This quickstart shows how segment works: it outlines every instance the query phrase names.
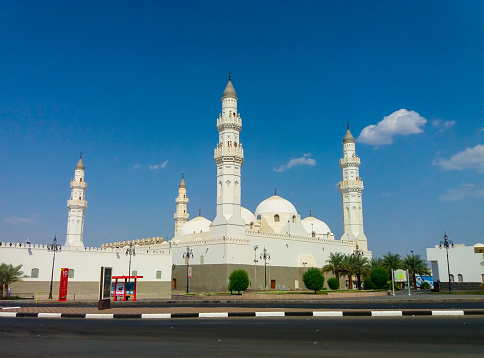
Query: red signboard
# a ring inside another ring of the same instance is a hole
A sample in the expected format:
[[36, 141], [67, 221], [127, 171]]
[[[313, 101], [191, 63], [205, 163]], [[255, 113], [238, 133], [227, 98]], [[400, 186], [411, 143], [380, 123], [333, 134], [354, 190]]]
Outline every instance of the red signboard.
[[68, 281], [69, 269], [67, 268], [61, 268], [60, 284], [59, 289], [59, 297], [58, 301], [67, 301], [67, 293]]

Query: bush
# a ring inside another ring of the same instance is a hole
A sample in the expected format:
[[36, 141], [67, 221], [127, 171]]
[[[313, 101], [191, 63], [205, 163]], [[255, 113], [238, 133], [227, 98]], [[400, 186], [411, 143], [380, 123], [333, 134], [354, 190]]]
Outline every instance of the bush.
[[385, 269], [381, 268], [375, 268], [371, 271], [370, 276], [371, 280], [375, 286], [375, 288], [379, 290], [386, 287], [387, 282], [388, 278], [388, 273]]
[[424, 283], [423, 281], [420, 285], [420, 289], [431, 289], [431, 287], [429, 283], [424, 281]]
[[339, 280], [337, 278], [333, 277], [331, 278], [329, 278], [327, 282], [328, 285], [331, 290], [335, 290], [339, 289]]
[[372, 277], [366, 277], [363, 283], [363, 286], [364, 290], [371, 290], [376, 289], [376, 287], [371, 278]]
[[244, 270], [240, 269], [238, 270], [234, 270], [231, 274], [229, 278], [229, 283], [228, 288], [232, 295], [232, 291], [236, 291], [239, 293], [246, 290], [249, 285], [249, 278], [247, 272]]
[[316, 293], [323, 288], [324, 284], [324, 277], [319, 269], [315, 268], [309, 268], [303, 275], [303, 281], [305, 285], [309, 290], [313, 290]]

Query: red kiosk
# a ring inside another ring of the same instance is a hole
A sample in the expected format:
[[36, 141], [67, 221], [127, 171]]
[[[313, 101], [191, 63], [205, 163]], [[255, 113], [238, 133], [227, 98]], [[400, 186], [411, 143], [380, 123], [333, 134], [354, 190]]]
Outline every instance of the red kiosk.
[[[126, 301], [128, 296], [133, 296], [133, 301], [136, 301], [136, 295], [137, 279], [139, 278], [143, 278], [143, 276], [113, 276], [112, 279], [115, 279], [114, 296], [114, 300], [112, 301], [117, 301], [117, 296], [122, 296], [123, 300], [121, 301]], [[133, 294], [126, 294], [128, 278], [129, 279], [134, 279], [134, 285]], [[117, 295], [118, 280], [124, 280], [124, 283], [123, 294]]]

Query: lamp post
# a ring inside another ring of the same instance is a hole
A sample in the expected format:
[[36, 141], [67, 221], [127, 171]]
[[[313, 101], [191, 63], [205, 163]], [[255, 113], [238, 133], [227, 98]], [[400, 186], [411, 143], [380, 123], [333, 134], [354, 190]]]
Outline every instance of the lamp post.
[[270, 260], [270, 255], [267, 251], [265, 247], [264, 246], [263, 252], [260, 256], [260, 260], [264, 260], [264, 264], [265, 282], [265, 288], [267, 288], [267, 273], [266, 266], [267, 260]]
[[52, 244], [51, 245], [47, 245], [47, 250], [53, 252], [53, 258], [52, 269], [51, 278], [49, 295], [49, 299], [53, 299], [53, 280], [55, 261], [55, 255], [57, 251], [61, 251], [62, 250], [62, 246], [59, 244], [57, 244], [57, 242], [56, 235], [55, 237]]
[[358, 286], [358, 290], [361, 290], [361, 272], [360, 261], [360, 257], [364, 254], [363, 250], [359, 250], [359, 248], [358, 244], [356, 244], [356, 248], [353, 252], [352, 256], [357, 256], [358, 264], [357, 282]]
[[449, 293], [452, 293], [451, 279], [450, 272], [449, 259], [448, 255], [448, 251], [449, 247], [454, 248], [454, 244], [453, 244], [452, 240], [449, 240], [445, 232], [444, 235], [444, 240], [440, 242], [439, 248], [442, 249], [443, 246], [446, 250], [447, 267], [448, 271], [448, 287]]
[[[129, 246], [126, 251], [125, 255], [128, 256], [129, 254], [129, 269], [128, 276], [131, 276], [131, 260], [132, 256], [135, 256], [136, 254], [134, 245], [130, 242]], [[128, 280], [130, 280], [129, 278]]]
[[256, 275], [256, 265], [258, 261], [256, 258], [257, 256], [256, 251], [257, 253], [258, 245], [255, 245], [254, 248], [254, 288], [258, 287], [257, 286]]
[[183, 254], [183, 258], [187, 260], [187, 291], [186, 291], [189, 295], [190, 298], [190, 287], [189, 262], [190, 258], [191, 258], [195, 257], [193, 255], [192, 249], [191, 249], [187, 246], [186, 250]]

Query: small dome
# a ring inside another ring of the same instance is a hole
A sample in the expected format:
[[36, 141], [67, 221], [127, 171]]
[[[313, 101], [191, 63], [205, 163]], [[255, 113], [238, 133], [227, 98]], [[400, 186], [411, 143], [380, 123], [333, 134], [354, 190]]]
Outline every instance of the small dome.
[[279, 196], [275, 195], [260, 203], [257, 208], [255, 212], [256, 216], [260, 214], [267, 213], [287, 213], [297, 215], [297, 211], [293, 204], [287, 200]]
[[241, 207], [241, 215], [246, 225], [250, 225], [252, 223], [257, 223], [257, 220], [255, 216], [252, 212], [247, 209], [243, 207]]
[[478, 243], [473, 246], [476, 248], [484, 248], [484, 244], [480, 243]]
[[183, 176], [179, 185], [179, 188], [186, 188], [186, 186]]
[[210, 231], [210, 226], [212, 222], [205, 218], [200, 216], [197, 217], [189, 221], [183, 225], [179, 232], [179, 235], [186, 235], [195, 233], [206, 232]]
[[222, 99], [225, 98], [233, 98], [237, 99], [236, 93], [232, 83], [229, 76], [229, 80], [223, 93], [223, 95]]
[[78, 170], [85, 170], [85, 167], [83, 163], [82, 158], [80, 158], [77, 164], [75, 169]]
[[331, 231], [327, 224], [320, 220], [314, 217], [310, 216], [302, 220], [301, 222], [305, 230], [308, 234], [312, 234], [313, 230], [314, 231], [316, 235], [325, 235], [331, 232]]
[[349, 129], [350, 128], [348, 128], [344, 137], [343, 142], [344, 143], [355, 143], [354, 137], [352, 135]]

